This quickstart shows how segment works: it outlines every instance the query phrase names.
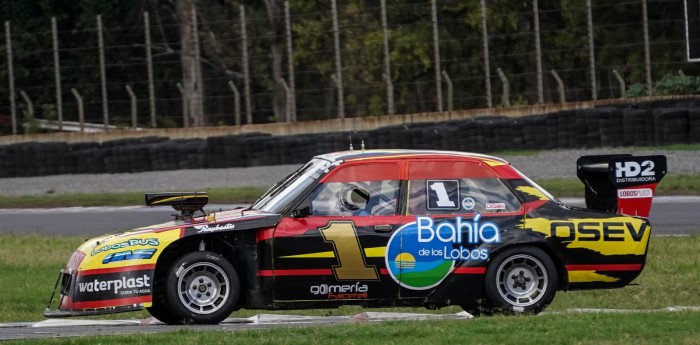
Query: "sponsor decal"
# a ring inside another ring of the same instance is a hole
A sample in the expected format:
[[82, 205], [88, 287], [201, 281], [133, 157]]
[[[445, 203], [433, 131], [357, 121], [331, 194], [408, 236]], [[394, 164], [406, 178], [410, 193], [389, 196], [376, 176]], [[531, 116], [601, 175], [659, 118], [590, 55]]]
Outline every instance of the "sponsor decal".
[[159, 240], [156, 238], [148, 238], [144, 239], [138, 238], [134, 238], [136, 239], [131, 239], [121, 242], [113, 244], [109, 244], [99, 247], [97, 247], [91, 251], [91, 257], [99, 253], [106, 251], [120, 249], [137, 246], [159, 246]]
[[585, 249], [600, 253], [602, 255], [644, 255], [647, 251], [647, 245], [651, 231], [647, 221], [642, 219], [623, 216], [607, 218], [574, 218], [566, 219], [532, 218], [526, 217], [520, 227], [540, 233], [549, 238], [562, 244], [568, 249]]
[[635, 242], [641, 241], [648, 227], [645, 223], [638, 222], [638, 226], [631, 222], [591, 221], [552, 221], [550, 227], [550, 235], [558, 237], [563, 241], [588, 241], [623, 242], [627, 240], [628, 236]]
[[618, 198], [623, 199], [649, 198], [653, 197], [653, 191], [649, 188], [640, 188], [638, 189], [621, 189], [617, 191]]
[[466, 210], [473, 210], [475, 206], [475, 202], [473, 198], [469, 197], [467, 197], [463, 199], [462, 203], [462, 207]]
[[77, 277], [72, 289], [73, 300], [77, 302], [86, 301], [98, 301], [143, 296], [149, 296], [152, 292], [153, 281], [152, 278], [152, 270], [136, 270], [132, 271], [115, 272], [102, 274], [94, 274]]
[[131, 294], [131, 291], [123, 291], [124, 289], [145, 288], [143, 287], [150, 288], [151, 286], [149, 282], [150, 278], [147, 274], [137, 278], [130, 278], [122, 277], [121, 279], [109, 280], [101, 280], [96, 278], [92, 281], [82, 282], [78, 283], [78, 289], [80, 293], [90, 292], [113, 291], [114, 294]]
[[655, 163], [651, 160], [645, 160], [640, 163], [632, 161], [615, 162], [615, 177], [617, 183], [632, 183], [653, 182], [657, 182], [655, 168]]
[[324, 296], [328, 299], [368, 299], [368, 286], [365, 284], [361, 284], [358, 282], [354, 284], [332, 285], [323, 284], [317, 285], [312, 285], [309, 292], [315, 296]]
[[427, 206], [427, 210], [459, 210], [459, 180], [426, 180]]
[[489, 251], [484, 248], [479, 248], [479, 244], [500, 242], [500, 228], [496, 223], [489, 221], [481, 222], [481, 214], [477, 213], [471, 221], [458, 216], [451, 220], [442, 220], [438, 223], [430, 217], [417, 217], [415, 222], [409, 223], [398, 229], [389, 240], [386, 251], [386, 266], [392, 278], [403, 287], [414, 290], [423, 290], [431, 288], [437, 285], [453, 270], [456, 261], [466, 260], [483, 261], [489, 259]]
[[102, 264], [132, 260], [144, 260], [151, 259], [158, 249], [154, 248], [151, 248], [149, 249], [144, 249], [128, 250], [120, 252], [115, 253], [111, 253], [105, 256], [106, 257], [102, 260]]
[[505, 210], [506, 208], [506, 207], [505, 203], [487, 203], [485, 206], [485, 207], [487, 211], [498, 210]]
[[205, 233], [219, 231], [227, 230], [231, 230], [235, 228], [235, 224], [230, 223], [226, 223], [226, 224], [207, 225], [197, 225], [193, 226], [197, 233]]

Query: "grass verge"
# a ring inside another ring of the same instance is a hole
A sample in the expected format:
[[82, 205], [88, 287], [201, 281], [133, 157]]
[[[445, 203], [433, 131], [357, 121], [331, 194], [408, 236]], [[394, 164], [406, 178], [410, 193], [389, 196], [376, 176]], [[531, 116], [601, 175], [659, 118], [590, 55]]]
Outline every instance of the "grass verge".
[[78, 345], [109, 344], [151, 344], [155, 343], [174, 344], [377, 344], [460, 344], [464, 343], [537, 345], [544, 344], [699, 344], [697, 324], [700, 324], [700, 313], [696, 312], [658, 313], [606, 314], [572, 314], [511, 317], [493, 317], [467, 320], [427, 321], [392, 321], [380, 323], [359, 323], [297, 328], [279, 328], [259, 330], [237, 331], [233, 334], [216, 331], [179, 330], [175, 332], [156, 334], [112, 335], [106, 337], [85, 337], [65, 339], [44, 339], [17, 341], [12, 344], [74, 344]]

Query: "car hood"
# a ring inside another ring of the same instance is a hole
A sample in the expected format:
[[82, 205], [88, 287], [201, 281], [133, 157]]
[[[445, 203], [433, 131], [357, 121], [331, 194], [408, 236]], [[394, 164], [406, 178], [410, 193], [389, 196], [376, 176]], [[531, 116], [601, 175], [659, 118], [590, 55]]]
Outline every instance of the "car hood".
[[186, 221], [180, 220], [167, 222], [104, 235], [89, 239], [78, 249], [85, 253], [93, 252], [96, 248], [136, 237], [141, 238], [166, 232], [172, 233], [175, 230], [179, 230], [179, 238], [188, 236], [219, 232], [238, 231], [272, 227], [276, 225], [281, 219], [281, 215], [257, 210], [237, 209], [212, 213]]

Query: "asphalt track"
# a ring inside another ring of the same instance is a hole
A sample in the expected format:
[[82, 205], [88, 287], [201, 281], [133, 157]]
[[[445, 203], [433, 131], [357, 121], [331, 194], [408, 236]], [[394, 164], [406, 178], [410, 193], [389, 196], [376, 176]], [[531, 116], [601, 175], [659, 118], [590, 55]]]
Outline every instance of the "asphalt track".
[[[62, 236], [84, 236], [88, 237], [165, 222], [172, 219], [171, 214], [177, 213], [170, 208], [151, 208], [143, 206], [131, 206], [127, 207], [80, 207], [45, 209], [0, 209], [0, 233], [57, 235]], [[655, 197], [650, 216], [654, 235], [677, 235], [700, 234], [700, 196], [675, 196], [673, 197]], [[582, 199], [568, 198], [561, 201], [576, 206], [585, 206]], [[232, 209], [237, 205], [209, 205], [206, 210]]]

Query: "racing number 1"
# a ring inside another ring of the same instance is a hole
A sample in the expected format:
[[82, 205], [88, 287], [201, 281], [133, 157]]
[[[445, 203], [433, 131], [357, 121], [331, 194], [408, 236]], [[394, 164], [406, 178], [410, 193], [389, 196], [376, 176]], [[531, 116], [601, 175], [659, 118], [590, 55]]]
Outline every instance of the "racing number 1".
[[335, 255], [338, 260], [339, 265], [332, 266], [337, 280], [378, 280], [379, 278], [376, 267], [367, 265], [359, 241], [354, 225], [350, 222], [331, 222], [328, 226], [319, 229], [325, 241], [333, 244]]

